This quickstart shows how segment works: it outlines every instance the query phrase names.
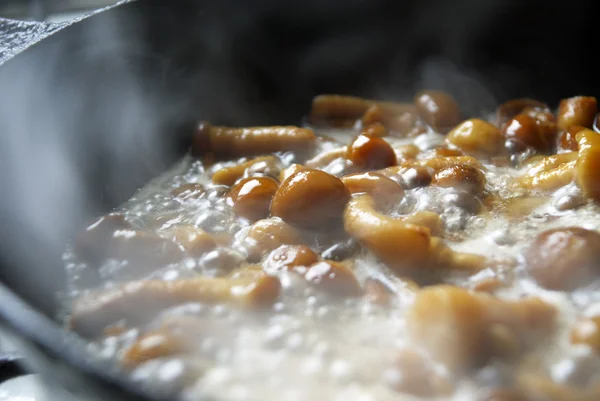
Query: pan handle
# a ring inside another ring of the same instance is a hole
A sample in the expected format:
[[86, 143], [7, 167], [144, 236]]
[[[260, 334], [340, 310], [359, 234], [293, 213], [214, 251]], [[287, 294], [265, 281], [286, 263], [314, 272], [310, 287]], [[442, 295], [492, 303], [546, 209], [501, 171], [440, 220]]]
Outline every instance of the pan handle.
[[6, 381], [17, 377], [26, 375], [30, 373], [24, 368], [22, 364], [23, 358], [16, 353], [8, 352], [10, 353], [0, 353], [0, 384]]

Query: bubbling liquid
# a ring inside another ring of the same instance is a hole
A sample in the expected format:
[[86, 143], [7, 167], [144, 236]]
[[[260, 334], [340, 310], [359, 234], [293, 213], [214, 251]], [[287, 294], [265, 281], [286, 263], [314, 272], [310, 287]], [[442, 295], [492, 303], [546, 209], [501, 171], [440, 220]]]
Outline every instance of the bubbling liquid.
[[[487, 390], [527, 387], [529, 374], [547, 378], [557, 386], [591, 386], [600, 384], [600, 358], [587, 347], [571, 343], [570, 330], [581, 316], [593, 316], [600, 312], [600, 295], [594, 282], [570, 292], [545, 290], [528, 273], [524, 253], [536, 237], [546, 230], [576, 226], [595, 231], [600, 230], [599, 206], [588, 200], [574, 182], [554, 192], [538, 194], [511, 185], [529, 169], [480, 160], [485, 173], [485, 198], [455, 188], [430, 185], [405, 188], [403, 199], [386, 213], [396, 219], [422, 212], [432, 212], [439, 215], [445, 243], [454, 251], [483, 255], [493, 262], [478, 271], [435, 271], [413, 282], [382, 262], [371, 250], [327, 227], [316, 233], [311, 231], [308, 246], [325, 258], [351, 261], [353, 273], [362, 288], [378, 288], [378, 292], [358, 297], [340, 298], [319, 289], [293, 271], [283, 269], [275, 273], [282, 288], [277, 300], [267, 307], [256, 311], [219, 303], [186, 302], [163, 308], [141, 324], [121, 319], [90, 341], [89, 349], [95, 358], [118, 361], [130, 378], [153, 391], [176, 393], [184, 400], [214, 399], [225, 400], [356, 400], [485, 400]], [[149, 268], [110, 258], [95, 266], [83, 261], [72, 247], [65, 254], [71, 300], [76, 303], [78, 299], [100, 289], [109, 290], [133, 280], [173, 281], [198, 277], [223, 277], [252, 257], [246, 242], [253, 222], [238, 216], [227, 199], [229, 186], [212, 183], [214, 172], [246, 162], [248, 158], [227, 160], [210, 165], [187, 155], [178, 165], [137, 192], [133, 198], [116, 210], [134, 229], [159, 234], [181, 225], [194, 226], [221, 240], [212, 250]], [[492, 358], [469, 374], [461, 374], [442, 362], [408, 336], [407, 315], [418, 293], [417, 285], [445, 283], [478, 291], [487, 282], [499, 284], [491, 290], [497, 299], [516, 302], [534, 296], [557, 309], [555, 328], [511, 358]], [[316, 133], [328, 139], [318, 140], [311, 154], [280, 152], [274, 154], [282, 170], [327, 152], [349, 146], [357, 132], [353, 129], [316, 129]], [[393, 149], [414, 143], [421, 151], [415, 160], [429, 160], [432, 151], [444, 144], [445, 136], [429, 128], [413, 138], [385, 137]], [[339, 178], [357, 171], [343, 151], [317, 168]], [[158, 350], [155, 356], [131, 364], [131, 348], [143, 338], [147, 347]], [[183, 337], [187, 345], [182, 353], [162, 337], [165, 327]], [[172, 191], [189, 183], [203, 186], [197, 196], [177, 197]], [[278, 176], [258, 166], [240, 176]], [[406, 351], [420, 361], [422, 368], [407, 368]], [[402, 176], [392, 177], [402, 184]]]

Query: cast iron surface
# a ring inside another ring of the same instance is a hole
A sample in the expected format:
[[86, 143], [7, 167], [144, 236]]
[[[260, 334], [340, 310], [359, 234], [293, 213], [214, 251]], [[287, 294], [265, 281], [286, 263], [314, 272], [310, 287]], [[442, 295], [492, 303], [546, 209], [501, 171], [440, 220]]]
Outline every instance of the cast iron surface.
[[599, 2], [578, 0], [568, 2], [500, 0], [428, 1], [401, 2], [394, 0], [310, 0], [286, 2], [271, 0], [224, 0], [217, 2], [171, 2], [144, 0], [111, 9], [54, 32], [25, 24], [9, 27], [13, 39], [48, 36], [0, 66], [0, 268], [0, 316], [28, 354], [28, 361], [68, 385], [90, 389], [89, 394], [104, 394], [102, 390], [138, 398], [136, 387], [115, 376], [106, 366], [97, 367], [85, 358], [81, 345], [53, 321], [60, 307], [56, 294], [64, 289], [65, 278], [60, 257], [65, 243], [93, 217], [104, 213], [130, 197], [134, 190], [158, 174], [185, 152], [194, 121], [201, 119], [232, 125], [298, 123], [309, 106], [311, 97], [319, 93], [332, 92], [405, 100], [422, 87], [450, 90], [465, 107], [466, 116], [493, 109], [496, 103], [513, 97], [530, 96], [555, 104], [560, 98], [578, 94], [600, 95], [597, 71], [592, 55], [597, 49], [595, 28]]

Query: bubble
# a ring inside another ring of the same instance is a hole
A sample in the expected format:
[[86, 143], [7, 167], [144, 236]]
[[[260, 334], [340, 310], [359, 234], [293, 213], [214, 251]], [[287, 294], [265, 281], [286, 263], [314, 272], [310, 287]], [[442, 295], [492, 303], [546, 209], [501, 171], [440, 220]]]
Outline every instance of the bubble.
[[432, 133], [425, 133], [420, 135], [415, 138], [414, 143], [421, 151], [425, 151], [439, 147], [443, 145], [444, 136], [436, 133], [430, 132]]
[[331, 316], [331, 309], [327, 306], [321, 306], [317, 308], [316, 313], [316, 317], [320, 318], [321, 319], [325, 319]]
[[184, 365], [182, 361], [177, 359], [172, 360], [168, 361], [161, 366], [158, 376], [161, 381], [170, 382], [174, 381], [182, 375], [184, 371]]
[[446, 230], [453, 232], [458, 232], [464, 229], [468, 221], [468, 215], [464, 209], [458, 207], [452, 206], [454, 207], [448, 207], [440, 216]]
[[472, 228], [480, 229], [484, 228], [487, 224], [487, 223], [486, 219], [483, 218], [478, 216], [474, 216], [469, 219], [469, 223]]
[[319, 357], [323, 357], [328, 356], [332, 354], [332, 350], [330, 345], [328, 342], [324, 341], [320, 341], [315, 344], [315, 345], [313, 349], [313, 353]]
[[214, 339], [210, 337], [206, 337], [201, 341], [200, 345], [200, 349], [205, 353], [210, 353], [210, 352], [215, 350], [217, 345]]
[[230, 368], [218, 366], [213, 368], [206, 374], [205, 379], [210, 386], [220, 387], [224, 387], [227, 383], [231, 381], [233, 377], [233, 373]]
[[572, 355], [559, 361], [551, 367], [550, 374], [554, 381], [580, 387], [585, 387], [600, 380], [600, 359], [595, 355], [586, 347], [574, 347]]
[[511, 232], [509, 228], [504, 228], [493, 232], [488, 235], [488, 238], [493, 242], [499, 245], [514, 245], [518, 240], [516, 236]]
[[347, 361], [342, 359], [336, 359], [330, 364], [329, 371], [329, 375], [335, 380], [340, 382], [344, 382], [350, 379], [352, 374], [352, 368], [351, 364]]
[[180, 272], [174, 269], [168, 269], [163, 273], [161, 278], [166, 281], [172, 281], [178, 279], [180, 276]]
[[302, 334], [298, 333], [293, 333], [287, 337], [285, 344], [286, 348], [290, 350], [299, 350], [304, 344], [304, 338]]
[[560, 211], [571, 210], [579, 207], [585, 204], [588, 200], [581, 194], [566, 194], [558, 197], [556, 195], [553, 199], [553, 205], [556, 209]]
[[323, 171], [335, 176], [340, 177], [348, 173], [348, 166], [347, 162], [345, 158], [338, 158], [330, 162], [325, 168], [324, 166]]
[[230, 363], [232, 355], [232, 354], [231, 350], [227, 349], [220, 349], [215, 353], [215, 358], [216, 362], [222, 364], [226, 364]]
[[218, 317], [224, 317], [227, 315], [228, 311], [227, 307], [224, 305], [216, 305], [212, 308], [212, 312], [213, 316]]
[[297, 274], [287, 271], [285, 271], [280, 274], [279, 278], [282, 286], [283, 292], [288, 295], [296, 297], [303, 297], [307, 296], [306, 291], [307, 287], [307, 283], [302, 277]]
[[510, 379], [512, 375], [511, 371], [504, 367], [495, 365], [491, 366], [487, 366], [479, 370], [475, 376], [475, 380], [479, 386], [484, 387], [502, 387], [507, 385], [510, 383]]
[[194, 270], [203, 275], [212, 277], [217, 276], [223, 276], [239, 266], [245, 261], [245, 256], [239, 252], [229, 248], [219, 248], [204, 254], [198, 261], [194, 269]]
[[386, 369], [383, 373], [383, 381], [390, 386], [395, 388], [399, 386], [402, 381], [402, 372], [398, 369]]
[[189, 304], [180, 305], [169, 309], [165, 311], [165, 315], [185, 316], [186, 315], [200, 316], [205, 314], [209, 308], [206, 305], [198, 303], [187, 303]]
[[248, 400], [253, 398], [250, 390], [246, 387], [242, 385], [238, 384], [236, 384], [229, 389], [229, 394], [233, 400]]
[[229, 221], [230, 216], [229, 213], [213, 210], [208, 211], [198, 215], [194, 224], [196, 226], [205, 230], [209, 232], [226, 231], [226, 227]]
[[308, 375], [319, 376], [324, 372], [324, 364], [322, 358], [318, 357], [311, 357], [306, 359], [301, 366], [301, 370], [302, 374]]
[[118, 351], [120, 347], [120, 341], [118, 337], [114, 336], [109, 336], [104, 339], [101, 343], [96, 345], [92, 344], [96, 351], [97, 356], [102, 359], [110, 359], [114, 358]]
[[285, 332], [284, 328], [280, 325], [276, 324], [271, 326], [264, 332], [264, 340], [263, 340], [266, 345], [273, 346], [278, 346], [282, 344], [284, 338]]

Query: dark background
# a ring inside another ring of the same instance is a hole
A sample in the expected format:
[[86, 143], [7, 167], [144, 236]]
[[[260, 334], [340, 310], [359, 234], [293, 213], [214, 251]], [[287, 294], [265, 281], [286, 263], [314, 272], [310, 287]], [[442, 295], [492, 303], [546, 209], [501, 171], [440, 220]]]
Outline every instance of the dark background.
[[240, 87], [253, 86], [247, 90], [276, 109], [276, 103], [293, 104], [306, 108], [309, 97], [321, 92], [359, 93], [370, 96], [410, 99], [415, 91], [425, 86], [446, 88], [459, 98], [470, 114], [494, 107], [496, 103], [513, 97], [528, 96], [542, 99], [554, 106], [560, 98], [580, 94], [597, 95], [599, 86], [597, 61], [598, 45], [597, 25], [600, 7], [597, 2], [580, 0], [568, 1], [468, 0], [450, 1], [440, 0], [406, 1], [374, 0], [236, 1], [226, 0], [212, 3], [203, 10], [210, 16], [208, 23], [198, 23], [202, 18], [197, 5], [166, 5], [162, 2], [153, 2], [169, 36], [156, 31], [147, 33], [159, 53], [166, 53], [180, 65], [186, 65], [193, 70], [198, 55], [209, 56], [216, 76], [229, 74], [228, 79]]

